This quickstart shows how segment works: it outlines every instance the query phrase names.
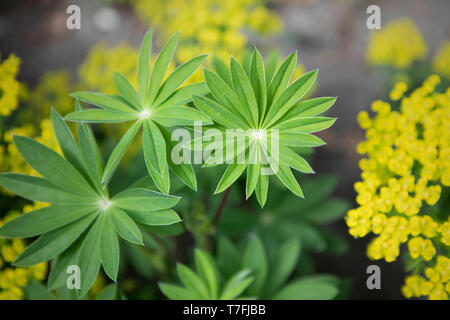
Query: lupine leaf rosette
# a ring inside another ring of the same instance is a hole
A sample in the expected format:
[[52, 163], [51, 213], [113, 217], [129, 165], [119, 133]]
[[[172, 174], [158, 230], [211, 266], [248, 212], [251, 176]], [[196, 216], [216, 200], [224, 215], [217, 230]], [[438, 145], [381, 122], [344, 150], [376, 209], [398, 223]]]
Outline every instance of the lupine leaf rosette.
[[28, 137], [15, 135], [14, 142], [20, 153], [30, 166], [39, 173], [41, 177], [10, 173], [0, 173], [0, 185], [12, 192], [28, 200], [49, 203], [49, 206], [22, 215], [4, 224], [0, 229], [0, 237], [15, 238], [27, 238], [39, 236], [17, 258], [13, 264], [19, 267], [27, 267], [46, 261], [53, 260], [48, 282], [49, 288], [55, 289], [66, 283], [67, 267], [71, 265], [78, 265], [81, 273], [81, 286], [78, 296], [84, 296], [93, 284], [102, 264], [105, 273], [116, 282], [119, 265], [119, 236], [125, 240], [137, 244], [143, 244], [142, 236], [138, 224], [155, 226], [176, 224], [182, 220], [172, 208], [178, 203], [179, 198], [143, 188], [130, 188], [110, 197], [106, 185], [102, 183], [103, 165], [98, 148], [91, 130], [85, 123], [78, 123], [78, 144], [63, 119], [56, 111], [52, 109], [51, 118], [54, 132], [64, 157], [51, 149]]
[[181, 33], [174, 34], [164, 46], [151, 68], [150, 63], [152, 40], [152, 29], [144, 37], [138, 57], [138, 90], [122, 75], [117, 73], [113, 76], [119, 95], [115, 96], [91, 92], [76, 92], [71, 94], [75, 98], [100, 108], [77, 111], [69, 114], [64, 118], [71, 121], [98, 123], [109, 123], [134, 122], [113, 150], [105, 168], [102, 178], [102, 182], [108, 181], [120, 162], [127, 149], [140, 130], [143, 129], [143, 150], [146, 165], [149, 173], [159, 190], [169, 194], [170, 186], [169, 168], [188, 186], [196, 191], [197, 185], [196, 178], [191, 164], [174, 164], [170, 156], [170, 150], [173, 145], [167, 128], [177, 126], [192, 125], [196, 120], [211, 124], [211, 118], [194, 108], [184, 105], [192, 101], [191, 95], [205, 95], [208, 91], [206, 85], [202, 82], [190, 84], [180, 87], [203, 62], [207, 58], [206, 54], [195, 57], [179, 66], [164, 80], [169, 64], [172, 59]]
[[[281, 182], [291, 191], [299, 197], [303, 197], [303, 191], [292, 173], [291, 168], [304, 173], [313, 173], [312, 167], [292, 149], [298, 147], [315, 147], [323, 145], [324, 141], [311, 134], [328, 128], [335, 122], [335, 118], [319, 116], [333, 105], [336, 97], [324, 97], [298, 102], [308, 91], [316, 80], [317, 70], [306, 73], [291, 83], [290, 79], [297, 62], [297, 53], [295, 52], [288, 56], [276, 71], [268, 71], [258, 50], [255, 48], [251, 56], [251, 60], [247, 71], [235, 58], [231, 58], [229, 70], [222, 68], [216, 73], [205, 68], [204, 77], [211, 94], [207, 96], [194, 95], [193, 100], [198, 109], [212, 118], [215, 124], [207, 127], [223, 132], [231, 128], [235, 134], [237, 145], [245, 144], [244, 150], [236, 151], [234, 142], [230, 143], [223, 134], [222, 151], [225, 155], [223, 159], [228, 165], [216, 189], [216, 193], [222, 192], [232, 184], [247, 169], [246, 191], [247, 199], [254, 191], [261, 206], [266, 203], [269, 181], [269, 174], [263, 174], [264, 166], [269, 166]], [[200, 144], [197, 138], [190, 141], [189, 147], [195, 149], [199, 143], [204, 149], [210, 137], [205, 133]], [[222, 164], [206, 159], [205, 166]], [[245, 151], [245, 161], [238, 161], [238, 157]], [[278, 154], [271, 154], [275, 149]], [[276, 143], [278, 148], [273, 147]]]

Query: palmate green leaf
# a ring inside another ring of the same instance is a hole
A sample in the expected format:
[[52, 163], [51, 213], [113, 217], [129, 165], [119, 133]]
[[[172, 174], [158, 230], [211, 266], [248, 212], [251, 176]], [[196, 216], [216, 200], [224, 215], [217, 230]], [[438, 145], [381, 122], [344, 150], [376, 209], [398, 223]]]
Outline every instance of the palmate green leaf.
[[111, 217], [109, 213], [104, 213], [102, 217], [102, 221], [100, 241], [100, 251], [101, 263], [104, 269], [106, 274], [114, 281], [116, 281], [119, 268], [119, 260], [120, 256], [119, 251], [119, 244], [118, 239], [113, 222]]
[[150, 88], [148, 97], [146, 100], [150, 104], [152, 104], [159, 90], [167, 70], [170, 62], [173, 56], [178, 42], [180, 37], [180, 32], [177, 32], [169, 39], [165, 45], [156, 59], [153, 66], [153, 70], [151, 74], [150, 83]]
[[307, 278], [294, 281], [282, 289], [272, 299], [279, 300], [326, 300], [333, 299], [338, 293], [338, 288], [334, 285], [327, 281], [319, 279], [310, 279]]
[[277, 121], [280, 122], [291, 118], [298, 117], [312, 117], [323, 113], [327, 111], [336, 101], [336, 97], [319, 97], [321, 98], [316, 98], [304, 101], [298, 103], [293, 107], [281, 118]]
[[120, 73], [116, 72], [114, 74], [114, 82], [117, 89], [120, 94], [120, 96], [124, 98], [128, 103], [136, 109], [139, 110], [141, 105], [141, 101], [138, 93], [131, 83]]
[[245, 164], [232, 164], [228, 165], [220, 181], [219, 182], [214, 194], [220, 193], [226, 189], [237, 180], [244, 170], [246, 169], [247, 165]]
[[[172, 155], [167, 157], [169, 167], [182, 182], [187, 186], [193, 190], [197, 192], [197, 181], [195, 173], [191, 163], [183, 163], [175, 164], [172, 159]], [[178, 141], [172, 141], [172, 138], [170, 132], [163, 128], [161, 128], [161, 133], [163, 134], [164, 138], [167, 142], [166, 149], [167, 154], [171, 154], [173, 150], [178, 143]]]
[[188, 84], [176, 90], [162, 103], [157, 108], [162, 108], [170, 106], [176, 107], [187, 103], [192, 101], [192, 96], [195, 95], [201, 96], [207, 94], [209, 91], [205, 83], [201, 82], [197, 83]]
[[74, 265], [78, 262], [78, 257], [82, 243], [83, 243], [84, 237], [81, 237], [75, 241], [70, 247], [60, 254], [57, 258], [52, 261], [51, 268], [48, 279], [48, 289], [51, 290], [57, 289], [65, 284], [67, 277], [67, 269], [70, 265]]
[[261, 166], [260, 159], [260, 155], [259, 144], [253, 142], [250, 145], [249, 152], [250, 156], [249, 163], [247, 169], [246, 192], [246, 199], [248, 199], [251, 195], [255, 189], [257, 184], [260, 173]]
[[260, 125], [265, 115], [267, 104], [267, 94], [265, 74], [264, 65], [262, 57], [259, 51], [255, 48], [252, 54], [250, 65], [250, 79], [253, 90], [257, 101], [259, 118], [258, 123]]
[[14, 135], [13, 139], [16, 146], [22, 156], [30, 166], [42, 175], [50, 182], [66, 190], [70, 190], [79, 195], [91, 198], [95, 197], [96, 193], [82, 175], [68, 162], [53, 150], [28, 137]]
[[92, 123], [118, 123], [130, 121], [134, 120], [138, 120], [138, 115], [135, 113], [128, 113], [120, 112], [98, 109], [89, 109], [85, 110], [69, 113], [65, 118], [67, 120], [72, 121]]
[[24, 288], [25, 290], [25, 296], [27, 300], [55, 300], [55, 298], [52, 293], [47, 290], [42, 284], [34, 280], [31, 280], [29, 284]]
[[321, 117], [299, 117], [297, 118], [290, 119], [275, 126], [276, 129], [282, 130], [286, 133], [312, 133], [324, 130], [328, 128], [333, 125], [337, 118]]
[[179, 202], [180, 198], [175, 196], [171, 196], [159, 193], [154, 191], [141, 188], [135, 188], [133, 189], [128, 189], [115, 195], [111, 200], [113, 205], [125, 210], [137, 211], [144, 212], [150, 212], [164, 210], [169, 209], [176, 205]]
[[169, 193], [170, 185], [170, 181], [166, 151], [166, 144], [163, 136], [157, 125], [151, 121], [147, 121], [144, 123], [143, 136], [144, 157], [147, 168], [153, 180], [160, 191], [167, 194]]
[[207, 54], [203, 54], [195, 57], [186, 62], [175, 69], [165, 81], [159, 90], [157, 95], [153, 104], [154, 108], [158, 106], [164, 101], [183, 83], [192, 75], [205, 60], [208, 56]]
[[274, 292], [278, 290], [288, 278], [293, 271], [298, 261], [300, 254], [301, 244], [298, 239], [294, 239], [284, 243], [276, 253], [271, 261], [269, 269], [270, 270], [269, 274], [264, 291], [265, 291], [265, 296], [271, 296]]
[[274, 100], [284, 91], [288, 84], [297, 63], [297, 52], [294, 52], [285, 59], [276, 72], [272, 79], [269, 74], [267, 78], [271, 79], [267, 92], [268, 96], [267, 101], [267, 105], [271, 106]]
[[189, 107], [177, 106], [168, 106], [155, 109], [152, 114], [152, 120], [166, 127], [178, 126], [189, 125], [193, 126], [195, 121], [200, 121], [206, 124], [212, 124], [212, 120], [208, 116], [194, 108]]
[[96, 217], [97, 215], [93, 213], [70, 224], [63, 227], [42, 235], [24, 250], [16, 259], [13, 263], [16, 266], [21, 267], [25, 267], [34, 265], [44, 261], [51, 260], [71, 245], [92, 222]]
[[168, 210], [164, 210], [148, 212], [134, 211], [127, 211], [130, 217], [138, 223], [150, 226], [167, 226], [175, 224], [182, 221], [181, 219], [175, 211], [170, 209]]
[[138, 227], [134, 221], [122, 210], [118, 208], [112, 207], [109, 209], [111, 216], [112, 220], [116, 231], [122, 238], [130, 242], [137, 244], [143, 244], [142, 235]]
[[29, 200], [47, 203], [60, 204], [72, 204], [87, 203], [91, 200], [79, 195], [66, 191], [42, 178], [14, 173], [0, 173], [0, 185], [11, 192]]
[[153, 29], [150, 29], [145, 35], [143, 40], [141, 46], [138, 57], [138, 66], [137, 70], [138, 76], [138, 85], [141, 96], [142, 102], [147, 101], [149, 91], [150, 81], [150, 63], [152, 43]]
[[268, 88], [270, 83], [272, 80], [276, 70], [279, 59], [280, 53], [276, 50], [274, 50], [269, 53], [266, 64], [265, 71], [266, 87]]
[[330, 199], [326, 201], [303, 213], [301, 216], [311, 222], [318, 224], [324, 224], [333, 222], [339, 219], [348, 211], [349, 207], [349, 203], [341, 199]]
[[93, 206], [61, 205], [56, 205], [54, 206], [46, 207], [29, 212], [18, 217], [4, 224], [0, 229], [0, 236], [10, 238], [21, 238], [32, 237], [52, 231], [80, 219], [94, 211]]
[[92, 92], [76, 92], [69, 94], [74, 98], [87, 103], [100, 107], [106, 111], [128, 113], [134, 113], [137, 111], [131, 107], [127, 104], [120, 100], [114, 97], [100, 93]]
[[239, 251], [236, 248], [227, 238], [222, 236], [218, 239], [217, 246], [217, 262], [222, 272], [228, 277], [237, 272], [240, 266], [240, 260], [241, 260]]
[[216, 122], [228, 128], [249, 128], [248, 124], [244, 120], [237, 116], [221, 105], [210, 99], [205, 97], [197, 96], [193, 96], [193, 100], [195, 104], [199, 109], [210, 117]]
[[230, 86], [232, 85], [231, 76], [228, 68], [226, 64], [220, 59], [216, 56], [214, 56], [212, 62], [214, 69], [217, 73], [222, 79], [224, 81]]
[[186, 289], [180, 286], [170, 284], [166, 283], [159, 283], [159, 287], [165, 296], [172, 300], [189, 300], [193, 299], [192, 294]]
[[270, 176], [261, 174], [259, 177], [258, 181], [255, 188], [255, 193], [257, 197], [257, 200], [261, 207], [265, 207], [264, 206], [267, 200], [267, 196], [269, 183], [269, 177]]
[[189, 268], [181, 264], [176, 265], [178, 275], [185, 288], [194, 295], [190, 298], [194, 300], [194, 297], [198, 297], [198, 299], [209, 299], [209, 294], [208, 289], [206, 285], [202, 279], [193, 271]]
[[231, 300], [236, 298], [247, 289], [249, 285], [253, 282], [254, 278], [249, 275], [251, 274], [250, 270], [242, 270], [230, 278], [225, 285], [221, 295], [220, 299], [225, 300]]
[[77, 265], [79, 266], [80, 270], [81, 277], [80, 282], [80, 289], [77, 293], [79, 297], [85, 296], [95, 281], [99, 271], [101, 263], [100, 252], [100, 241], [102, 225], [102, 217], [98, 216], [92, 226], [87, 233], [85, 237], [81, 246]]
[[280, 161], [286, 164], [290, 167], [301, 172], [306, 173], [314, 173], [313, 169], [311, 167], [304, 158], [297, 154], [295, 152], [288, 148], [282, 145], [279, 146], [280, 156]]
[[255, 236], [250, 239], [244, 251], [242, 259], [242, 268], [251, 270], [252, 274], [254, 277], [254, 281], [246, 291], [250, 295], [258, 295], [260, 294], [266, 280], [268, 271], [268, 263], [267, 258], [263, 244], [260, 238]]
[[270, 107], [267, 114], [266, 118], [263, 123], [267, 126], [271, 125], [284, 115], [299, 99], [311, 88], [316, 79], [318, 70], [314, 70], [307, 73], [303, 75], [296, 80], [279, 95], [274, 98], [273, 103]]
[[216, 264], [212, 258], [209, 254], [198, 249], [196, 249], [194, 253], [195, 261], [198, 273], [200, 274], [202, 279], [206, 282], [209, 292], [210, 299], [214, 300], [218, 298], [219, 284], [219, 275]]
[[324, 145], [326, 143], [318, 137], [311, 134], [300, 132], [296, 132], [282, 131], [278, 134], [280, 145], [294, 147], [315, 147]]
[[234, 90], [243, 109], [247, 121], [257, 127], [259, 118], [258, 111], [258, 106], [253, 89], [251, 85], [250, 80], [247, 75], [243, 68], [236, 59], [232, 58], [230, 64], [230, 68]]
[[131, 126], [123, 136], [112, 152], [105, 167], [102, 178], [102, 184], [110, 180], [110, 179], [124, 155], [129, 146], [135, 137], [141, 126], [141, 122], [137, 122]]

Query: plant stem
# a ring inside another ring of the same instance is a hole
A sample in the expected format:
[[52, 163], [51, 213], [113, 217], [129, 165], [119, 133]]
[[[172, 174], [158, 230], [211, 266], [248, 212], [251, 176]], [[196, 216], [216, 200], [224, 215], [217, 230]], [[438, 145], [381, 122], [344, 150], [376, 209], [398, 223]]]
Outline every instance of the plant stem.
[[217, 227], [228, 199], [229, 197], [230, 192], [234, 184], [233, 184], [227, 188], [224, 193], [218, 208], [215, 214], [212, 225], [215, 227]]

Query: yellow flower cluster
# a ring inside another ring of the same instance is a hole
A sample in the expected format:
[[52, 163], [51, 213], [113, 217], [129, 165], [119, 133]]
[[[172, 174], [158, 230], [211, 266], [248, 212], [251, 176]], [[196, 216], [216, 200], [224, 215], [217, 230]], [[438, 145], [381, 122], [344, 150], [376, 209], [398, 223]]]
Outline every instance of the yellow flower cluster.
[[450, 79], [450, 41], [447, 41], [442, 44], [440, 49], [438, 51], [434, 57], [432, 62], [434, 71], [441, 75], [445, 76], [446, 78]]
[[114, 94], [118, 92], [115, 87], [113, 78], [114, 72], [118, 72], [122, 74], [136, 87], [137, 71], [137, 50], [133, 47], [125, 43], [122, 43], [114, 47], [110, 47], [103, 43], [99, 43], [93, 47], [79, 69], [80, 85], [83, 88], [87, 88], [90, 90], [96, 90], [108, 94]]
[[[13, 142], [13, 134], [28, 136], [32, 137], [36, 135], [37, 131], [32, 124], [27, 124], [20, 127], [17, 127], [5, 133], [4, 138], [6, 145], [5, 151], [0, 154], [1, 158], [1, 167], [2, 171], [8, 171], [25, 174], [38, 175], [38, 173], [31, 168], [23, 159]], [[53, 131], [50, 119], [46, 118], [40, 122], [40, 129], [41, 135], [34, 138], [39, 142], [60, 153], [61, 153], [60, 149]]]
[[[24, 298], [24, 293], [23, 289], [29, 282], [32, 279], [39, 281], [43, 281], [46, 277], [48, 269], [48, 263], [44, 262], [28, 268], [17, 268], [10, 266], [10, 263], [14, 261], [19, 254], [25, 249], [26, 245], [24, 239], [14, 239], [10, 240], [4, 239], [0, 239], [0, 300], [19, 300]], [[24, 213], [44, 207], [46, 204], [39, 203], [35, 203], [32, 205], [26, 205], [23, 209], [23, 213]], [[0, 222], [0, 226], [20, 214], [18, 213], [20, 212], [12, 211], [5, 216]]]
[[448, 300], [450, 293], [450, 259], [444, 256], [438, 256], [436, 260], [436, 264], [434, 268], [429, 267], [425, 269], [425, 277], [418, 275], [413, 275], [406, 277], [405, 284], [402, 288], [402, 292], [406, 298], [427, 296], [432, 300]]
[[431, 210], [423, 206], [433, 206], [440, 200], [442, 188], [450, 186], [450, 88], [444, 93], [435, 92], [435, 87], [441, 81], [437, 75], [432, 75], [408, 96], [402, 97], [407, 90], [405, 83], [397, 83], [389, 95], [394, 100], [399, 100], [399, 111], [392, 110], [391, 104], [383, 101], [375, 101], [372, 105], [372, 109], [377, 115], [372, 119], [365, 110], [358, 115], [358, 121], [361, 127], [366, 130], [366, 139], [357, 146], [358, 153], [369, 155], [360, 161], [362, 181], [355, 182], [356, 198], [359, 207], [348, 212], [346, 219], [350, 234], [355, 238], [363, 237], [372, 232], [378, 236], [368, 245], [367, 252], [370, 259], [384, 259], [388, 262], [392, 262], [399, 256], [401, 243], [406, 243], [412, 259], [421, 258], [428, 262], [435, 257], [437, 250], [436, 246], [445, 247], [450, 245], [450, 223], [449, 212], [444, 212], [442, 216], [431, 215]]
[[8, 116], [11, 112], [17, 108], [18, 104], [18, 99], [20, 87], [20, 83], [16, 80], [16, 76], [18, 72], [20, 63], [20, 59], [12, 53], [9, 57], [0, 64], [0, 116]]
[[414, 61], [424, 59], [427, 53], [427, 46], [422, 35], [412, 20], [405, 18], [392, 21], [385, 26], [382, 30], [375, 30], [370, 35], [369, 45], [366, 54], [367, 59], [370, 64], [385, 66], [391, 66], [402, 69], [409, 67]]
[[[274, 34], [282, 29], [281, 20], [277, 14], [266, 7], [265, 0], [159, 0], [152, 1], [139, 0], [134, 0], [135, 11], [142, 20], [152, 26], [156, 26], [167, 35], [174, 33], [181, 30], [183, 35], [176, 53], [176, 59], [178, 63], [182, 63], [195, 56], [202, 53], [209, 53], [227, 62], [231, 54], [240, 59], [244, 55], [247, 40], [242, 30], [246, 29], [261, 34]], [[199, 69], [188, 82], [195, 82], [202, 81], [202, 73]]]

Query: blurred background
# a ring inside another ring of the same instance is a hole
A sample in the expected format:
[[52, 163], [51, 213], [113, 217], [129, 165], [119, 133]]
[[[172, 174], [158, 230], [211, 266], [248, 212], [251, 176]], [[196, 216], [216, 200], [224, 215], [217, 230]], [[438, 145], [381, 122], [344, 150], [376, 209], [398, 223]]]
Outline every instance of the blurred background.
[[[157, 38], [155, 47], [159, 50], [169, 34], [181, 29], [182, 38], [176, 58], [179, 63], [194, 55], [210, 51], [220, 57], [227, 57], [230, 53], [243, 59], [246, 48], [259, 47], [265, 57], [276, 48], [283, 57], [297, 49], [299, 54], [299, 75], [305, 70], [320, 68], [318, 80], [312, 96], [337, 96], [338, 100], [328, 115], [339, 118], [334, 126], [318, 135], [328, 143], [314, 152], [312, 164], [317, 176], [334, 175], [339, 181], [333, 195], [348, 200], [351, 208], [356, 206], [353, 184], [360, 179], [359, 161], [361, 157], [356, 151], [357, 144], [364, 139], [364, 131], [360, 129], [356, 120], [358, 112], [369, 109], [375, 99], [386, 99], [393, 81], [409, 77], [410, 64], [425, 60], [437, 72], [448, 76], [449, 51], [438, 61], [437, 52], [450, 37], [450, 2], [446, 0], [393, 0], [376, 1], [354, 0], [255, 0], [203, 1], [214, 4], [207, 8], [201, 1], [161, 0], [81, 0], [77, 1], [53, 0], [22, 0], [0, 2], [0, 52], [2, 61], [13, 53], [21, 59], [17, 79], [21, 84], [19, 93], [32, 111], [28, 112], [19, 106], [13, 110], [0, 110], [1, 115], [13, 115], [4, 125], [12, 128], [28, 121], [35, 124], [34, 129], [23, 125], [20, 129], [45, 139], [45, 119], [51, 103], [62, 113], [69, 112], [74, 105], [68, 93], [80, 87], [113, 93], [112, 71], [120, 71], [129, 77], [134, 74], [136, 55], [141, 39], [149, 27], [155, 27]], [[352, 279], [348, 298], [361, 299], [403, 299], [400, 289], [404, 280], [403, 263], [386, 263], [382, 260], [373, 262], [366, 257], [366, 247], [371, 238], [355, 239], [349, 235], [345, 221], [340, 219], [329, 227], [347, 241], [349, 247], [338, 255], [330, 253], [312, 253], [317, 272], [325, 272]], [[391, 22], [400, 21], [400, 40], [404, 36], [406, 45], [392, 50], [399, 50], [398, 57], [387, 58], [376, 52], [390, 49], [402, 41], [388, 35], [381, 49], [377, 47], [366, 24], [369, 15], [366, 11], [370, 4], [377, 4], [381, 10], [381, 26], [384, 31]], [[366, 268], [372, 264], [380, 265], [382, 274], [382, 290], [368, 290], [366, 286]], [[66, 27], [67, 7], [76, 3], [81, 9], [81, 30], [70, 30]], [[406, 39], [412, 30], [408, 23], [414, 23], [419, 39]], [[1, 169], [10, 171], [21, 164], [6, 165]], [[418, 66], [416, 73], [429, 73]], [[214, 17], [212, 22], [207, 19], [209, 15]], [[226, 25], [225, 29], [216, 26]]]

